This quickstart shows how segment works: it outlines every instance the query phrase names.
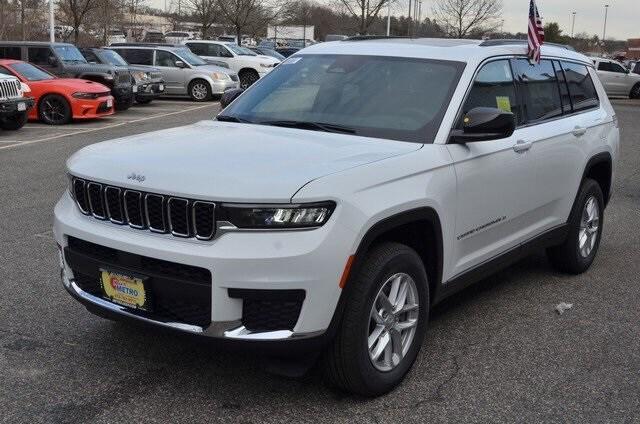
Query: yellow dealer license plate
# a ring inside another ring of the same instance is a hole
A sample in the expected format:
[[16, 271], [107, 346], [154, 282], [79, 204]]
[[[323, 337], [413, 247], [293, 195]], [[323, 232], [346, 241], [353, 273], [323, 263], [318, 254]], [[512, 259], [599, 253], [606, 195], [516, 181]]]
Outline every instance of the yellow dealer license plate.
[[144, 279], [125, 275], [118, 272], [110, 271], [101, 269], [101, 277], [102, 287], [105, 294], [111, 301], [129, 307], [144, 310], [148, 310], [148, 304], [144, 284]]

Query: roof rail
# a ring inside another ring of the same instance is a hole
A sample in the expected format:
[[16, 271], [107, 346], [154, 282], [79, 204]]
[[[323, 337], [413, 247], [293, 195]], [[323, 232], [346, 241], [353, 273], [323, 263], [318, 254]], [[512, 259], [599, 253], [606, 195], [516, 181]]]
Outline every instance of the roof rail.
[[180, 44], [164, 43], [142, 42], [115, 42], [117, 43], [112, 43], [109, 47], [115, 46], [126, 47], [185, 47]]
[[[491, 39], [485, 40], [479, 46], [486, 47], [498, 46], [509, 45], [513, 45], [526, 44], [529, 42], [525, 39]], [[547, 45], [562, 48], [573, 51], [576, 49], [571, 46], [564, 44], [545, 42], [544, 45]]]
[[370, 40], [391, 39], [409, 39], [414, 37], [402, 36], [397, 36], [375, 35], [358, 35], [356, 36], [349, 37], [340, 41], [363, 41]]

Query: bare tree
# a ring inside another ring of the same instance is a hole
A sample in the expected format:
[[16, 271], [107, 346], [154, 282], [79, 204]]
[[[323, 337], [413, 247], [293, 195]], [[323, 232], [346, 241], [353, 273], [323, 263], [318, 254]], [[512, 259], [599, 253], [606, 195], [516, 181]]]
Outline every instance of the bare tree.
[[343, 7], [347, 13], [358, 20], [358, 33], [362, 35], [367, 34], [369, 29], [377, 18], [380, 12], [391, 0], [337, 0], [339, 5]]
[[70, 24], [73, 29], [74, 41], [78, 43], [80, 35], [80, 27], [84, 24], [87, 17], [95, 10], [99, 8], [100, 4], [100, 0], [59, 0], [59, 9], [63, 16], [64, 20]]
[[445, 28], [449, 35], [458, 38], [464, 38], [472, 34], [478, 34], [496, 31], [502, 24], [501, 18], [503, 5], [501, 0], [436, 0], [434, 7], [434, 15], [437, 22]]
[[266, 27], [268, 23], [273, 21], [285, 4], [284, 0], [280, 2], [279, 6], [274, 6], [267, 4], [265, 0], [218, 0], [217, 3], [221, 17], [234, 29], [238, 44], [240, 45], [243, 32], [247, 31], [254, 28], [259, 25]]
[[191, 9], [193, 17], [201, 24], [201, 35], [204, 40], [208, 38], [210, 29], [215, 22], [219, 14], [218, 4], [218, 0], [185, 0], [189, 9]]

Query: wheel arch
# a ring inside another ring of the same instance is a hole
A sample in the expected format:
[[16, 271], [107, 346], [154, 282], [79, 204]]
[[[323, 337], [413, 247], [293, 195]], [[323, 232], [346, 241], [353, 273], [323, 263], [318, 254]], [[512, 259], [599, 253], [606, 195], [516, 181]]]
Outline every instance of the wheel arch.
[[609, 152], [601, 152], [591, 157], [587, 162], [585, 166], [580, 185], [585, 179], [589, 178], [595, 180], [599, 185], [602, 191], [606, 208], [611, 196], [611, 191], [613, 168], [612, 157]]
[[250, 66], [243, 66], [238, 72], [238, 76], [240, 76], [240, 74], [248, 72], [253, 72], [259, 75], [259, 74], [258, 70]]

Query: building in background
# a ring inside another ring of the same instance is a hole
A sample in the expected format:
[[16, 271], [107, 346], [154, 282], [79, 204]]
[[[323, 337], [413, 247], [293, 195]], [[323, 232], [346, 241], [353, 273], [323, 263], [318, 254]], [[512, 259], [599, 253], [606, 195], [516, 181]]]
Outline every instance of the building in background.
[[640, 59], [640, 38], [636, 38], [634, 39], [628, 39], [628, 43], [626, 55], [626, 59]]

